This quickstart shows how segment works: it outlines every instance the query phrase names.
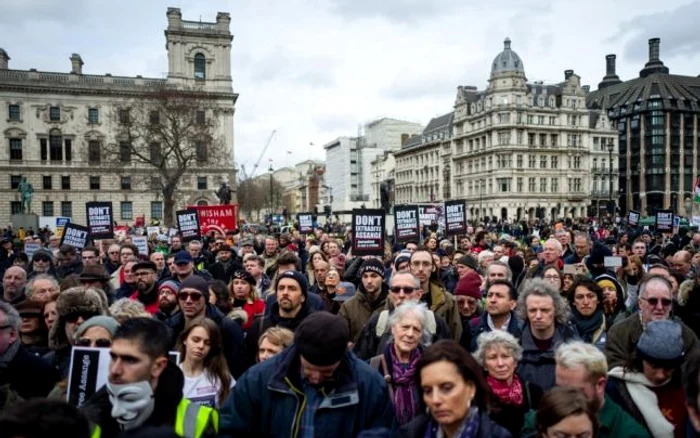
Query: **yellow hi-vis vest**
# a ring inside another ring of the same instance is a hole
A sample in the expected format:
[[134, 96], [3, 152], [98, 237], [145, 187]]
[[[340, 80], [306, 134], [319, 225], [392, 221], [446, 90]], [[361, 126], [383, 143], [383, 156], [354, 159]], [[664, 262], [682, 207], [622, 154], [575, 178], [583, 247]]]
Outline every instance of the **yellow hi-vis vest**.
[[[178, 405], [177, 410], [174, 430], [177, 435], [184, 438], [201, 438], [210, 421], [217, 433], [219, 428], [219, 419], [218, 412], [214, 409], [208, 407], [200, 406], [190, 402], [190, 400], [183, 398]], [[93, 424], [91, 432], [91, 438], [101, 438], [101, 429], [99, 425]]]

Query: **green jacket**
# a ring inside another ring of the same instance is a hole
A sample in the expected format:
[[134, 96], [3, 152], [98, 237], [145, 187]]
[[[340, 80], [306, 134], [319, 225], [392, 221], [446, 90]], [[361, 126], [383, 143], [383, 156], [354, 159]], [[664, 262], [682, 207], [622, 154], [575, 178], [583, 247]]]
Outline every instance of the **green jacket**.
[[[614, 402], [606, 395], [604, 405], [598, 416], [600, 424], [599, 438], [651, 438], [647, 430], [637, 422], [618, 405]], [[537, 433], [536, 426], [536, 411], [532, 410], [526, 414], [524, 424], [520, 434], [521, 438], [528, 438], [535, 437]]]

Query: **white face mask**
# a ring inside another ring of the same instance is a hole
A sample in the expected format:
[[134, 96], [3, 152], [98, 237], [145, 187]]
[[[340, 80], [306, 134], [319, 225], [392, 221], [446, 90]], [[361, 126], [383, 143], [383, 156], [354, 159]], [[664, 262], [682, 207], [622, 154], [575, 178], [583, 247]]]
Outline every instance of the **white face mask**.
[[111, 415], [126, 431], [141, 426], [150, 416], [153, 412], [155, 405], [153, 389], [148, 381], [134, 382], [136, 383], [120, 384], [106, 383], [109, 399], [112, 405]]

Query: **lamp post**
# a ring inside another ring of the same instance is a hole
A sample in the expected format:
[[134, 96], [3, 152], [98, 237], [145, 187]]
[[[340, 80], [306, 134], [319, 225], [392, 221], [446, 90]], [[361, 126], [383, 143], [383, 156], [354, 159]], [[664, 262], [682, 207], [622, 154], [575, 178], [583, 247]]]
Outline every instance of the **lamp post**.
[[272, 224], [273, 217], [272, 213], [273, 209], [273, 174], [274, 170], [272, 165], [271, 163], [269, 169], [270, 183], [270, 206], [269, 211], [270, 221]]
[[612, 155], [613, 151], [614, 143], [613, 141], [609, 141], [607, 146], [609, 154], [609, 196], [608, 211], [612, 220], [615, 213], [615, 206], [613, 203], [613, 166]]

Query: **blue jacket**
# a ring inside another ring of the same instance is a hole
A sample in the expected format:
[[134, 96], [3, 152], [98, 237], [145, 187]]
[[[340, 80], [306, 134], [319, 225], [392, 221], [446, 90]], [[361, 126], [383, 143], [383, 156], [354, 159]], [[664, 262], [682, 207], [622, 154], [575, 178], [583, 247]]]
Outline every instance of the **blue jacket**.
[[[306, 400], [301, 383], [300, 356], [296, 347], [292, 346], [270, 359], [251, 368], [240, 378], [220, 411], [220, 437], [285, 437], [296, 438], [299, 433], [300, 422]], [[334, 391], [321, 402], [314, 416], [314, 435], [319, 437], [350, 438], [356, 437], [363, 430], [383, 427], [392, 428], [394, 415], [386, 384], [382, 376], [369, 366], [348, 352], [343, 359], [335, 375]]]

